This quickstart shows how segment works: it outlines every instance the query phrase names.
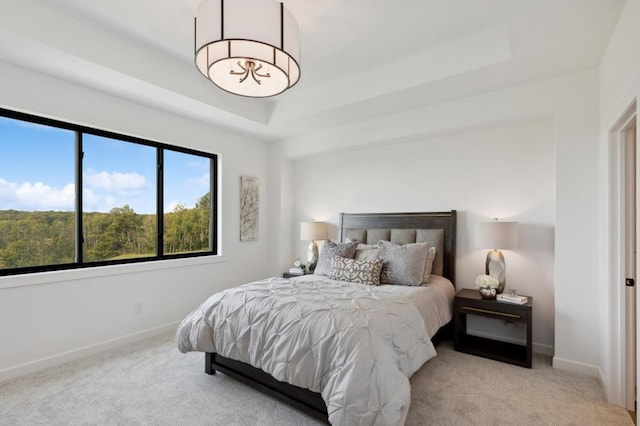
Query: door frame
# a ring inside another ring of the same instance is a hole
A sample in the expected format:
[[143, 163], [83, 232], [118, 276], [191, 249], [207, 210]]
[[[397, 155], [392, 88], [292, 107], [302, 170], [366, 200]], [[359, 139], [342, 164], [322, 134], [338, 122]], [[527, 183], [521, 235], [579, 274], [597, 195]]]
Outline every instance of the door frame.
[[[635, 121], [636, 129], [636, 141], [638, 125], [637, 100], [633, 100], [609, 131], [609, 212], [609, 224], [608, 235], [609, 257], [608, 261], [609, 267], [609, 315], [611, 351], [609, 364], [612, 382], [608, 386], [608, 401], [620, 405], [634, 412], [633, 402], [629, 408], [629, 401], [635, 401], [635, 390], [632, 395], [628, 395], [627, 384], [628, 371], [627, 362], [627, 350], [626, 319], [627, 314], [625, 281], [626, 276], [625, 261], [626, 240], [625, 235], [625, 195], [624, 191], [625, 169], [623, 144], [625, 140], [627, 130]], [[636, 224], [640, 225], [638, 204], [636, 198]], [[640, 374], [638, 366], [638, 358], [636, 358], [636, 385]], [[640, 226], [637, 226], [636, 231], [636, 248], [640, 240], [638, 236]], [[636, 150], [636, 170], [640, 164], [638, 160], [638, 154], [640, 150]], [[638, 308], [638, 299], [640, 292], [636, 291], [636, 305]], [[636, 333], [636, 354], [638, 354], [638, 337]], [[640, 173], [636, 173], [636, 188], [640, 188], [637, 182]], [[638, 330], [638, 315], [636, 315], [636, 330]], [[636, 258], [636, 270], [638, 270], [638, 258]]]
[[[638, 261], [637, 257], [638, 237], [638, 206], [637, 195], [638, 181], [637, 126], [637, 118], [632, 120], [620, 131], [621, 141], [624, 145], [623, 161], [625, 161], [624, 175], [625, 183], [625, 198], [624, 202], [625, 208], [625, 222], [628, 226], [625, 230], [625, 278], [632, 278], [637, 282]], [[636, 399], [637, 369], [637, 286], [624, 288], [626, 308], [625, 315], [626, 350], [625, 351], [626, 369], [625, 406], [629, 411], [636, 411], [635, 403]], [[633, 216], [629, 213], [630, 206], [632, 206]], [[633, 229], [633, 235], [628, 231]]]

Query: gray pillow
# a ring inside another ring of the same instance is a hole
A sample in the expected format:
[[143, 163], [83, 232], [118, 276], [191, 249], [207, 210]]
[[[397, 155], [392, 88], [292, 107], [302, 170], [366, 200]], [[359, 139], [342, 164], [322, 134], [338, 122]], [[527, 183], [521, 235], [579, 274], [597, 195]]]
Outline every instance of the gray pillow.
[[383, 262], [381, 277], [381, 284], [393, 284], [417, 286], [423, 282], [424, 276], [426, 259], [429, 247], [428, 243], [416, 243], [401, 245], [382, 240], [377, 243], [380, 250], [378, 256]]
[[436, 247], [431, 247], [431, 245], [428, 249], [427, 255], [425, 261], [425, 267], [422, 284], [426, 284], [428, 281], [431, 275], [433, 267], [433, 263], [436, 256]]
[[354, 259], [361, 261], [367, 261], [379, 259], [378, 258], [379, 247], [376, 245], [371, 245], [359, 243], [356, 249], [355, 255]]
[[356, 248], [358, 244], [357, 242], [341, 243], [336, 243], [329, 240], [325, 240], [319, 255], [319, 259], [315, 269], [314, 274], [319, 275], [329, 276], [331, 268], [331, 258], [335, 255], [351, 259], [355, 257]]
[[382, 260], [378, 259], [369, 261], [359, 261], [354, 259], [350, 259], [339, 256], [332, 256], [331, 269], [329, 274], [329, 278], [337, 280], [376, 286], [380, 284], [380, 278], [382, 266]]

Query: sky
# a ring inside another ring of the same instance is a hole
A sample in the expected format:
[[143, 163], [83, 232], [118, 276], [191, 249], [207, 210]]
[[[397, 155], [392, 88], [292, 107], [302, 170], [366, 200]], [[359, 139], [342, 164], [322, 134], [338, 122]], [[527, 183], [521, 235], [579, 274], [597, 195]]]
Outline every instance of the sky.
[[[0, 210], [12, 209], [26, 211], [73, 211], [75, 203], [74, 165], [75, 133], [71, 131], [0, 117]], [[156, 148], [85, 134], [83, 138], [83, 211], [88, 212], [107, 212], [116, 207], [123, 207], [126, 203], [138, 213], [155, 213], [156, 173]], [[171, 212], [178, 203], [189, 208], [194, 206], [197, 200], [209, 191], [209, 159], [173, 151], [165, 151], [165, 182], [164, 209]]]

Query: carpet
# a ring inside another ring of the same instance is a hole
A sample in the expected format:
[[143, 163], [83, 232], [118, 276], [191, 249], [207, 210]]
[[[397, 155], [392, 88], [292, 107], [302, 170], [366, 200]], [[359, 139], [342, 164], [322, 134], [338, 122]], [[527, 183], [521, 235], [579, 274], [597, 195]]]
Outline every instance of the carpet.
[[[0, 424], [5, 425], [317, 425], [321, 423], [289, 406], [221, 373], [211, 376], [204, 374], [204, 356], [200, 353], [180, 354], [176, 348], [173, 335], [165, 334], [75, 362], [0, 383]], [[633, 425], [627, 410], [605, 402], [603, 390], [597, 379], [551, 368], [549, 357], [535, 355], [531, 370], [453, 351], [451, 342], [444, 342], [437, 348], [438, 356], [426, 363], [411, 379], [412, 401], [406, 425]]]

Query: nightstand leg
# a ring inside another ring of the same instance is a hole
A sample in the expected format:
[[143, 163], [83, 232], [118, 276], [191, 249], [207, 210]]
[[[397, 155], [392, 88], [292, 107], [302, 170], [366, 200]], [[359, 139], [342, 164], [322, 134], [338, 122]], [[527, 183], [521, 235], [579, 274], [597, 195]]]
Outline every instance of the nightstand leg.
[[532, 314], [532, 310], [527, 317], [527, 324], [526, 328], [527, 336], [527, 344], [526, 351], [527, 349], [526, 359], [526, 363], [528, 368], [532, 368]]
[[467, 315], [461, 312], [455, 312], [454, 327], [454, 348], [457, 349], [460, 347], [462, 340], [466, 334], [467, 319]]

